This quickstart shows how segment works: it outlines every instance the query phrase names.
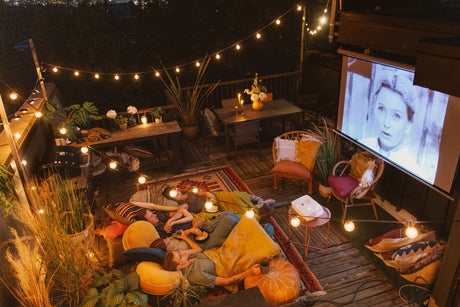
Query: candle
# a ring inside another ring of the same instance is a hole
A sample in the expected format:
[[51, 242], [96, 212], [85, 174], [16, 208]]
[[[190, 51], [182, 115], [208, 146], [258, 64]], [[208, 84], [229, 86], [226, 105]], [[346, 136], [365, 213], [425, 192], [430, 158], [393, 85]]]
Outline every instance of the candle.
[[237, 95], [238, 103], [241, 104], [241, 95], [239, 92]]

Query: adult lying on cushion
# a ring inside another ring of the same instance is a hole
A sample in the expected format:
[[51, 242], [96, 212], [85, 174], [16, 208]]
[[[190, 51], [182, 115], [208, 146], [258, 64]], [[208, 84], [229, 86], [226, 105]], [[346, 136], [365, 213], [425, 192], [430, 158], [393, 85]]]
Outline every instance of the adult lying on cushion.
[[[223, 192], [211, 192], [200, 190], [195, 193], [187, 190], [183, 191], [176, 190], [177, 192], [175, 196], [171, 196], [171, 190], [175, 189], [172, 187], [165, 187], [162, 194], [167, 198], [173, 199], [179, 203], [182, 209], [187, 209], [190, 213], [197, 214], [205, 213], [204, 206], [208, 199], [215, 200], [222, 211], [230, 211], [235, 213], [240, 216], [244, 214], [249, 209], [255, 209], [267, 212], [272, 208], [270, 208], [276, 201], [272, 199], [263, 200], [262, 198], [255, 195], [251, 195], [246, 192], [241, 191]], [[185, 217], [182, 212], [177, 211], [175, 215], [171, 217], [170, 221], [165, 227], [174, 225], [180, 222], [185, 222], [192, 221], [194, 217]], [[203, 215], [208, 221], [211, 217], [205, 214]], [[169, 232], [167, 228], [164, 229]]]
[[[181, 228], [180, 230], [184, 230], [187, 235], [193, 234], [192, 240], [198, 244], [203, 251], [221, 246], [234, 227], [239, 222], [240, 217], [231, 212], [222, 212], [221, 214], [211, 221], [188, 229]], [[154, 241], [151, 246], [169, 251], [173, 250], [186, 249], [190, 248], [185, 241], [179, 240], [172, 238], [168, 238], [168, 235], [163, 231], [162, 227], [155, 227], [162, 240]], [[155, 226], [158, 225], [159, 221], [157, 214], [147, 209], [144, 218]], [[207, 233], [208, 237], [201, 242], [194, 239], [203, 236], [203, 231]], [[179, 224], [179, 226], [188, 225], [186, 224]]]
[[181, 232], [177, 237], [188, 243], [191, 248], [187, 250], [170, 252], [166, 254], [164, 265], [165, 270], [174, 271], [187, 269], [187, 280], [192, 284], [212, 288], [215, 286], [225, 286], [240, 281], [249, 276], [260, 274], [260, 268], [258, 264], [252, 266], [243, 272], [229, 277], [221, 277], [217, 275], [215, 264], [206, 255], [202, 253], [203, 249], [192, 240], [188, 236], [186, 232]]

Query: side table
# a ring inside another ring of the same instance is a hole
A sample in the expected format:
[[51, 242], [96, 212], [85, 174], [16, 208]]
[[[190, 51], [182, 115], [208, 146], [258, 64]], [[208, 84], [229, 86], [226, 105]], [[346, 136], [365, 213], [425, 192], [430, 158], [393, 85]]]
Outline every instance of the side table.
[[[305, 238], [303, 243], [291, 241], [291, 229], [292, 225], [289, 222], [289, 235], [288, 237], [290, 242], [294, 244], [303, 244], [305, 249], [304, 254], [305, 261], [306, 261], [308, 250], [308, 248], [312, 248], [325, 251], [326, 255], [327, 253], [328, 241], [329, 237], [330, 223], [331, 214], [328, 208], [322, 206], [323, 210], [322, 214], [316, 218], [308, 221], [301, 216], [299, 216], [291, 206], [289, 209], [289, 216], [294, 216], [294, 215], [298, 217], [300, 221], [300, 225], [305, 226]], [[310, 245], [309, 243], [311, 232], [310, 228], [320, 226], [326, 224], [327, 222], [327, 231], [325, 248]]]

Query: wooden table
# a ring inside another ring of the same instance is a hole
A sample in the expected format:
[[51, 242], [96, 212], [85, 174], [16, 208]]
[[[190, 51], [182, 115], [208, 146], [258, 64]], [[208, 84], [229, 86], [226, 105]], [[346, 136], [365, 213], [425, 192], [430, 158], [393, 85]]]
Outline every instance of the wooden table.
[[[305, 262], [308, 252], [308, 248], [312, 248], [324, 251], [327, 255], [328, 240], [329, 238], [330, 222], [331, 214], [329, 209], [323, 206], [322, 205], [323, 210], [322, 214], [316, 218], [312, 219], [308, 221], [302, 217], [297, 215], [296, 211], [291, 206], [288, 212], [290, 216], [296, 215], [300, 221], [300, 225], [305, 226], [305, 236], [304, 243], [291, 241], [291, 229], [292, 225], [289, 222], [289, 233], [288, 237], [290, 242], [294, 244], [303, 244], [305, 249], [304, 254]], [[320, 226], [326, 224], [327, 222], [327, 231], [325, 248], [310, 245], [309, 239], [310, 241], [311, 229], [309, 232], [309, 228]]]
[[182, 163], [181, 156], [180, 139], [180, 135], [182, 131], [177, 121], [172, 121], [170, 122], [139, 124], [133, 127], [130, 127], [125, 130], [117, 130], [113, 131], [110, 138], [101, 140], [94, 142], [86, 142], [81, 144], [77, 144], [74, 146], [89, 146], [95, 148], [100, 148], [138, 142], [148, 140], [152, 140], [156, 138], [167, 137], [173, 154], [173, 162], [177, 171], [180, 171]]
[[221, 108], [213, 110], [218, 118], [224, 124], [227, 153], [229, 151], [229, 127], [236, 123], [258, 119], [262, 120], [271, 120], [277, 118], [281, 118], [283, 121], [283, 133], [285, 130], [285, 119], [289, 117], [298, 116], [303, 114], [303, 110], [292, 103], [284, 99], [279, 99], [271, 101], [265, 102], [262, 109], [258, 111], [253, 110], [250, 104], [244, 106], [244, 114], [236, 114], [234, 108]]

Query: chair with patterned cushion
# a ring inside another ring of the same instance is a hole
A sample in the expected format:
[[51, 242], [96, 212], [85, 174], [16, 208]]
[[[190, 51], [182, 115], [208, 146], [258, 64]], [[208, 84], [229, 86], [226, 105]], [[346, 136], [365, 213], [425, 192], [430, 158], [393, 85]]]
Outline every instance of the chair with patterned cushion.
[[274, 166], [270, 172], [274, 175], [274, 189], [278, 189], [278, 179], [281, 177], [303, 180], [307, 180], [307, 186], [308, 194], [312, 194], [312, 175], [319, 147], [321, 144], [321, 137], [311, 132], [303, 131], [291, 131], [281, 135], [274, 140], [272, 147]]
[[328, 177], [328, 182], [332, 190], [332, 195], [341, 202], [343, 210], [343, 214], [342, 218], [345, 219], [348, 207], [367, 206], [372, 206], [377, 220], [378, 216], [375, 204], [376, 195], [374, 191], [378, 181], [383, 173], [384, 167], [384, 161], [369, 152], [361, 152], [353, 155], [351, 160], [338, 162], [333, 168], [332, 175]]

